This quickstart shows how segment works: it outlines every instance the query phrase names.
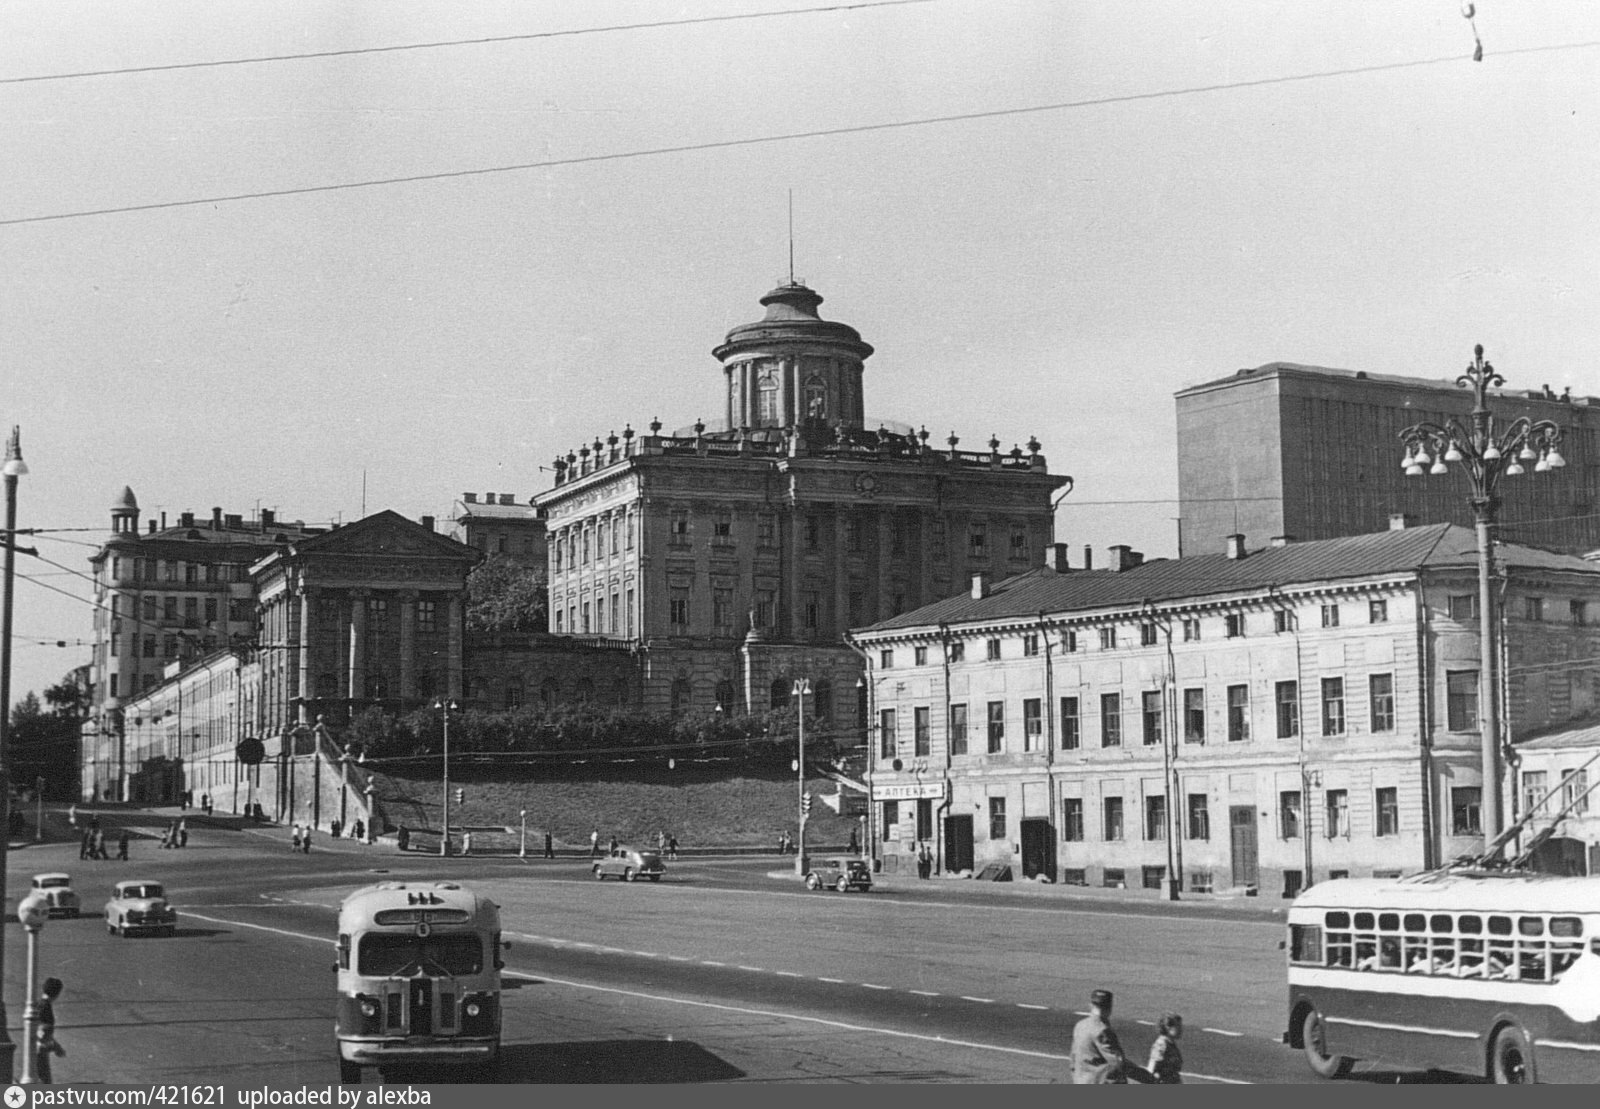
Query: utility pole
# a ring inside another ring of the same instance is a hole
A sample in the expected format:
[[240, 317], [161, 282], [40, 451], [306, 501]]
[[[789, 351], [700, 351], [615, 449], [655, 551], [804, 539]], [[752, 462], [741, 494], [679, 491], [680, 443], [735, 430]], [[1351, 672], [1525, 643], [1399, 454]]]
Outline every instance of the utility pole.
[[[20, 452], [20, 429], [14, 425], [6, 445], [3, 473], [5, 505], [5, 520], [3, 566], [3, 598], [0, 602], [0, 906], [4, 903], [10, 819], [10, 788], [11, 762], [9, 746], [11, 657], [16, 541], [16, 515], [18, 478], [29, 472]], [[0, 1073], [9, 1081], [14, 1072], [15, 1046], [8, 1033], [3, 991], [0, 991]], [[0, 965], [4, 964], [4, 929], [0, 927]]]

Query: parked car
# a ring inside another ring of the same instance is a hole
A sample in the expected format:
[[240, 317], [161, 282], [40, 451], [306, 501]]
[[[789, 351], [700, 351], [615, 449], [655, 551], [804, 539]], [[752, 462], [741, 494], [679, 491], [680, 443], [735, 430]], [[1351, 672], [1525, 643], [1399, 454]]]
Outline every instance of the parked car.
[[641, 877], [658, 882], [666, 870], [658, 851], [619, 846], [593, 864], [592, 871], [597, 880], [609, 876], [615, 876], [624, 881], [634, 881]]
[[842, 893], [854, 889], [864, 891], [870, 890], [872, 883], [871, 873], [865, 861], [852, 858], [827, 858], [815, 862], [805, 876], [805, 883], [808, 889], [815, 890], [830, 887]]
[[32, 880], [32, 890], [38, 892], [47, 902], [51, 916], [61, 916], [76, 918], [80, 915], [80, 901], [76, 892], [72, 889], [70, 876], [65, 873], [56, 872], [35, 875]]
[[105, 916], [108, 932], [126, 937], [138, 931], [171, 936], [176, 932], [176, 912], [167, 901], [162, 883], [146, 880], [129, 880], [116, 883], [111, 899], [105, 905]]

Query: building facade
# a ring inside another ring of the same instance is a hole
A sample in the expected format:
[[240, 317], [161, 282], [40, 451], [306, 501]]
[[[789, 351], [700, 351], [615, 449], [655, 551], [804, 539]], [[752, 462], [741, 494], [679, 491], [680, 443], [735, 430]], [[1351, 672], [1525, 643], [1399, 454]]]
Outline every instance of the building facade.
[[986, 451], [961, 451], [953, 434], [944, 449], [930, 446], [928, 433], [871, 424], [864, 415], [864, 363], [873, 350], [853, 328], [818, 317], [819, 294], [791, 282], [763, 296], [765, 318], [733, 329], [714, 352], [722, 369], [725, 420], [665, 434], [657, 421], [642, 435], [628, 427], [555, 460], [556, 485], [533, 499], [549, 530], [550, 631], [559, 636], [633, 645], [640, 705], [657, 710], [724, 709], [758, 711], [786, 703], [794, 677], [824, 682], [834, 701], [815, 706], [822, 718], [854, 720], [860, 661], [841, 641], [845, 630], [912, 609], [959, 590], [972, 572], [1004, 577], [1041, 562], [1052, 540], [1052, 493], [1071, 479], [1050, 472], [1036, 440], [1003, 452], [994, 438]]
[[454, 526], [450, 537], [482, 552], [485, 557], [502, 556], [529, 568], [544, 570], [547, 558], [545, 527], [541, 512], [531, 504], [518, 503], [514, 494], [477, 493], [465, 492], [453, 506], [450, 520]]
[[[1447, 381], [1417, 379], [1273, 362], [1180, 391], [1176, 396], [1180, 506], [1180, 554], [1220, 552], [1229, 533], [1310, 540], [1380, 531], [1393, 514], [1407, 514], [1420, 523], [1474, 523], [1464, 476], [1409, 478], [1403, 473], [1400, 430], [1422, 421], [1464, 420], [1473, 403], [1472, 392]], [[1549, 473], [1508, 477], [1501, 485], [1500, 536], [1507, 540], [1575, 553], [1600, 549], [1600, 398], [1556, 395], [1549, 389], [1494, 391], [1492, 405], [1499, 428], [1518, 418], [1554, 420], [1563, 430], [1561, 450], [1569, 465]]]
[[[1062, 573], [1041, 569], [860, 630], [851, 637], [870, 659], [875, 845], [890, 868], [905, 865], [925, 843], [949, 871], [1006, 863], [1026, 875], [1087, 884], [1293, 893], [1311, 879], [1420, 870], [1482, 849], [1475, 538], [1470, 529], [1438, 525], [1248, 551], [1238, 535], [1225, 553], [1146, 563], [1119, 547], [1108, 570]], [[1592, 715], [1600, 662], [1600, 566], [1538, 549], [1501, 544], [1508, 739]]]

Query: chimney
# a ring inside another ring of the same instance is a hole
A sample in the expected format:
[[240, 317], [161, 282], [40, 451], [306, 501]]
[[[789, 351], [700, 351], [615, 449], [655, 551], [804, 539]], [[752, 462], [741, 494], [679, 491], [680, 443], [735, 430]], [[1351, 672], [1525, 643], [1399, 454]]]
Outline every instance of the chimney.
[[1240, 560], [1246, 557], [1245, 538], [1243, 534], [1235, 533], [1225, 537], [1227, 557], [1232, 560]]
[[222, 530], [223, 522], [223, 514], [220, 506], [214, 506], [212, 509], [212, 521], [211, 526], [213, 530]]
[[167, 530], [167, 513], [163, 510], [160, 514], [160, 530], [164, 531]]
[[267, 509], [262, 509], [260, 521], [262, 530], [265, 531], [271, 528], [275, 525], [275, 510]]
[[1122, 572], [1133, 569], [1141, 565], [1143, 561], [1143, 553], [1134, 551], [1127, 544], [1120, 544], [1109, 547], [1110, 560], [1109, 567], [1113, 572]]
[[477, 494], [470, 492], [465, 492], [463, 495], [463, 501], [467, 504], [475, 504], [477, 501]]
[[493, 505], [496, 499], [495, 494], [491, 492], [484, 494], [484, 504]]
[[156, 519], [153, 518], [148, 521], [148, 534], [154, 535], [157, 531], [158, 527]]
[[1050, 545], [1050, 559], [1048, 565], [1058, 573], [1065, 573], [1069, 571], [1068, 554], [1068, 544], [1058, 542]]
[[193, 512], [186, 511], [180, 514], [179, 526], [183, 528], [193, 528], [195, 523], [195, 518]]
[[243, 527], [243, 519], [241, 514], [229, 514], [224, 517], [224, 526], [230, 529], [237, 529]]
[[974, 572], [971, 579], [971, 598], [975, 600], [982, 599], [989, 595], [989, 586], [986, 573], [981, 572]]
[[1405, 513], [1395, 513], [1388, 516], [1388, 524], [1389, 530], [1404, 530], [1415, 523], [1415, 518], [1409, 514]]
[[1093, 551], [1091, 546], [1087, 544], [1084, 547], [1084, 570], [1093, 570]]
[[1285, 535], [1271, 537], [1270, 544], [1273, 548], [1280, 548], [1285, 547], [1291, 544], [1295, 541], [1293, 536]]
[[515, 495], [510, 493], [501, 493], [499, 496], [499, 504], [507, 506], [515, 504]]
[[420, 524], [426, 529], [431, 532], [435, 530], [435, 517], [431, 515], [424, 515], [420, 517]]

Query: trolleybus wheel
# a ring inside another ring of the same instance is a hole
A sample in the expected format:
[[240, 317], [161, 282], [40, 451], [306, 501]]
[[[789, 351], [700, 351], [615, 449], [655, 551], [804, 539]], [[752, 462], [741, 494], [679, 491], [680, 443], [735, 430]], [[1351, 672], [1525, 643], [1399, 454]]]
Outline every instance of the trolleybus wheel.
[[1519, 1084], [1532, 1083], [1536, 1080], [1531, 1045], [1525, 1032], [1515, 1024], [1504, 1027], [1496, 1034], [1491, 1051], [1490, 1068], [1490, 1077], [1496, 1084]]
[[1324, 1021], [1319, 1011], [1310, 1008], [1304, 1015], [1301, 1028], [1303, 1047], [1308, 1064], [1315, 1073], [1324, 1078], [1342, 1077], [1349, 1072], [1353, 1062], [1349, 1057], [1327, 1054]]

